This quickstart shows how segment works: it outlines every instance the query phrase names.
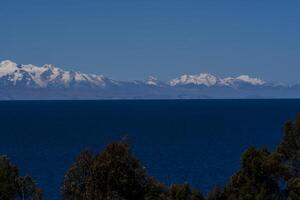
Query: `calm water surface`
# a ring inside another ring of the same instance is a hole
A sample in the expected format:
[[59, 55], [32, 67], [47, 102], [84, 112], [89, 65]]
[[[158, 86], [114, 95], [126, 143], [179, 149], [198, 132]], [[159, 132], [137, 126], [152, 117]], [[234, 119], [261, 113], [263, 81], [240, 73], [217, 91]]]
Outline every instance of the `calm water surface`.
[[29, 174], [33, 176], [44, 191], [47, 200], [60, 200], [60, 194], [59, 190], [64, 173], [75, 157], [82, 149], [89, 148], [95, 152], [103, 149], [106, 144], [127, 136], [133, 147], [133, 151], [143, 162], [151, 175], [166, 183], [187, 181], [193, 186], [206, 192], [216, 184], [224, 184], [239, 166], [240, 154], [249, 146], [274, 148], [281, 138], [283, 124], [286, 120], [294, 118], [300, 110], [300, 100], [203, 100], [143, 101], [129, 100], [131, 101], [22, 101], [0, 102], [0, 154], [7, 154], [20, 168], [22, 174]]

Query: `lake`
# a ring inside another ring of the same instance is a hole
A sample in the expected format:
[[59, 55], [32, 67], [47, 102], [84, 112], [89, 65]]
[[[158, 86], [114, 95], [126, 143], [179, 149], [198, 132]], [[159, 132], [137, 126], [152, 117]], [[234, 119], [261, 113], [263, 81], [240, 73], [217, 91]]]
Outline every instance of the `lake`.
[[127, 137], [133, 149], [133, 153], [141, 160], [146, 167], [150, 175], [167, 184], [189, 182], [192, 187], [198, 188], [206, 193], [216, 184], [224, 184], [234, 172], [238, 169], [242, 152], [249, 146], [274, 148], [280, 141], [284, 122], [295, 117], [300, 111], [300, 100], [269, 100], [134, 100], [88, 101], [0, 101], [0, 154], [8, 155], [14, 163], [18, 165], [22, 175], [28, 174], [34, 177], [38, 184], [44, 191], [45, 199], [54, 200], [60, 200], [60, 187], [64, 173], [71, 164], [78, 153], [87, 148], [95, 152], [101, 151], [108, 143]]

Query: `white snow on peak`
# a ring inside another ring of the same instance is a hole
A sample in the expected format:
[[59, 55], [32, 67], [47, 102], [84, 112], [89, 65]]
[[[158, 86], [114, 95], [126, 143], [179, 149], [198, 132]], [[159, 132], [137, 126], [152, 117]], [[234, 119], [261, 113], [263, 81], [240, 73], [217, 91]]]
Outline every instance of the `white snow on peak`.
[[198, 75], [183, 75], [178, 78], [171, 80], [170, 83], [171, 86], [179, 85], [183, 85], [192, 84], [199, 85], [212, 86], [217, 84], [218, 80], [218, 78], [210, 74], [204, 73], [202, 73]]
[[10, 60], [4, 60], [0, 62], [0, 66], [2, 67], [7, 66], [15, 67], [18, 65], [16, 63]]
[[[57, 87], [67, 87], [65, 88], [76, 86], [101, 87], [111, 84], [118, 85], [122, 84], [122, 82], [118, 82], [100, 75], [91, 74], [87, 74], [75, 71], [65, 71], [59, 68], [49, 64], [44, 65], [41, 67], [30, 64], [24, 65], [18, 65], [14, 62], [9, 60], [0, 62], [0, 78], [5, 84], [12, 85], [23, 85], [36, 88]], [[236, 77], [230, 77], [222, 78], [206, 73], [201, 73], [194, 75], [188, 75], [186, 74], [174, 79], [169, 82], [169, 86], [188, 85], [190, 84], [195, 85], [211, 87], [214, 86], [224, 86], [236, 88], [244, 84], [258, 86], [266, 84], [266, 82], [258, 78], [254, 78], [247, 75], [243, 75]], [[139, 84], [145, 84], [153, 86], [161, 86], [166, 84], [151, 76], [144, 81], [135, 81], [130, 83]]]
[[101, 75], [88, 74], [80, 73], [82, 72], [65, 71], [52, 65], [46, 64], [41, 67], [30, 64], [24, 65], [18, 65], [11, 61], [8, 60], [0, 62], [0, 78], [5, 76], [7, 80], [13, 83], [13, 85], [17, 85], [17, 81], [23, 81], [26, 86], [30, 86], [44, 88], [50, 85], [58, 85], [68, 87], [72, 84], [79, 84], [84, 83], [85, 85], [96, 86], [102, 86], [106, 85], [106, 81], [110, 81], [111, 80]]
[[154, 85], [155, 86], [159, 85], [159, 81], [156, 77], [150, 76], [149, 76], [147, 80], [144, 82], [149, 85]]
[[16, 63], [13, 62], [9, 60], [5, 60], [5, 61], [0, 62], [0, 77], [10, 74], [14, 73], [18, 68]]
[[214, 86], [232, 86], [236, 87], [239, 83], [244, 83], [252, 85], [264, 85], [266, 82], [262, 80], [257, 78], [253, 78], [247, 75], [242, 75], [235, 78], [232, 77], [220, 78], [210, 74], [204, 73], [202, 73], [198, 75], [183, 75], [178, 78], [172, 80], [168, 83], [172, 86], [192, 84], [197, 85]]
[[258, 78], [251, 78], [250, 76], [246, 75], [240, 75], [242, 76], [238, 76], [236, 79], [244, 82], [249, 83], [253, 85], [262, 85], [266, 83], [266, 82]]

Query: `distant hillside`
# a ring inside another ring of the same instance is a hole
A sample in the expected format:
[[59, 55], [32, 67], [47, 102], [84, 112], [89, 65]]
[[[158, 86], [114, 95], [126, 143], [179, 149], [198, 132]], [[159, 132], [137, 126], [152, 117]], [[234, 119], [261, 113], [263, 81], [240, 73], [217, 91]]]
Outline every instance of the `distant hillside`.
[[206, 73], [201, 73], [197, 75], [184, 75], [166, 82], [158, 80], [154, 77], [149, 77], [147, 80], [126, 82], [111, 79], [102, 75], [88, 74], [75, 71], [66, 71], [52, 65], [46, 65], [39, 67], [31, 64], [23, 65], [19, 65], [11, 61], [8, 60], [0, 62], [0, 99], [3, 100], [41, 99], [39, 100], [56, 99], [194, 99], [217, 98], [300, 98], [300, 86], [296, 85], [289, 86], [287, 85], [270, 83], [260, 79], [251, 77], [247, 75], [243, 75], [236, 77], [230, 77], [222, 78]]

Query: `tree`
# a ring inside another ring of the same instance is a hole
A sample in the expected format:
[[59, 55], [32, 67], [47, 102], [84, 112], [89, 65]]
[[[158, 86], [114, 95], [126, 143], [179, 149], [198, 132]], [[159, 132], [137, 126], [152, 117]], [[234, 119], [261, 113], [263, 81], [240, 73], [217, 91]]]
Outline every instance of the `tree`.
[[224, 192], [223, 188], [222, 188], [219, 186], [215, 186], [212, 191], [208, 194], [207, 200], [225, 200], [227, 199]]
[[172, 200], [187, 200], [189, 197], [191, 193], [191, 192], [190, 188], [188, 184], [178, 185], [180, 184], [173, 184], [175, 185], [171, 185], [170, 190], [170, 196]]
[[286, 184], [286, 188], [284, 188], [287, 200], [300, 199], [300, 115], [293, 121], [289, 121], [285, 124], [284, 133], [283, 139], [281, 143], [278, 147], [276, 152], [279, 156], [281, 160], [282, 176]]
[[64, 200], [92, 200], [111, 199], [138, 200], [151, 197], [148, 191], [151, 190], [157, 193], [162, 192], [163, 188], [152, 178], [147, 175], [145, 168], [131, 153], [128, 143], [125, 140], [120, 142], [115, 142], [107, 146], [104, 151], [94, 156], [88, 151], [81, 153], [75, 162], [67, 172], [64, 178], [64, 182], [62, 188], [62, 192]]
[[184, 184], [175, 184], [171, 185], [170, 189], [169, 190], [169, 195], [168, 199], [171, 200], [204, 200], [204, 198], [202, 194], [199, 191], [195, 190], [191, 190], [190, 186], [186, 183]]
[[281, 199], [281, 191], [279, 186], [280, 174], [279, 165], [275, 158], [268, 150], [264, 149], [258, 150], [254, 148], [250, 148], [243, 154], [242, 158], [241, 169], [233, 176], [228, 184], [225, 189], [225, 194], [227, 197], [227, 199], [238, 200], [274, 200]]
[[30, 176], [27, 176], [23, 177], [19, 176], [17, 167], [11, 164], [10, 160], [5, 156], [0, 156], [0, 199], [3, 200], [12, 200], [16, 199], [25, 200], [41, 200], [42, 198], [42, 193], [41, 191], [36, 185]]
[[147, 185], [145, 190], [146, 192], [144, 199], [147, 200], [166, 200], [167, 198], [168, 188], [163, 184], [154, 179], [155, 178], [149, 177]]
[[300, 178], [293, 178], [289, 180], [287, 186], [287, 200], [290, 200], [299, 199], [300, 195]]
[[205, 199], [202, 193], [198, 190], [194, 189], [193, 191], [192, 189], [192, 192], [190, 196], [192, 197], [189, 199], [194, 200], [204, 200]]
[[93, 177], [92, 168], [94, 160], [94, 157], [90, 151], [86, 150], [81, 153], [76, 159], [74, 163], [70, 168], [66, 174], [64, 178], [64, 180], [62, 188], [63, 194], [63, 199], [74, 200], [88, 200], [90, 195], [88, 193], [88, 186], [91, 184], [88, 182], [92, 181], [92, 175]]
[[15, 183], [16, 181], [16, 187], [18, 195], [20, 199], [21, 200], [38, 200], [42, 199], [42, 195], [41, 191], [36, 185], [30, 176], [26, 176], [22, 177], [17, 177]]
[[62, 195], [64, 200], [204, 200], [204, 198], [200, 192], [195, 190], [191, 190], [188, 184], [178, 185], [173, 185], [169, 188], [148, 175], [145, 168], [137, 158], [132, 155], [129, 145], [126, 141], [121, 141], [110, 144], [101, 152], [94, 156], [90, 151], [85, 151], [80, 154], [65, 175], [62, 187]]
[[281, 157], [282, 161], [282, 164], [285, 166], [289, 173], [284, 175], [287, 175], [286, 179], [288, 179], [294, 176], [300, 176], [299, 169], [300, 171], [300, 116], [298, 116], [295, 121], [289, 121], [285, 124], [284, 133], [283, 139], [281, 143], [278, 147], [277, 152]]
[[[93, 186], [98, 189], [96, 193], [98, 197], [103, 195], [105, 197], [111, 193], [109, 192], [117, 192], [122, 198], [130, 200], [138, 199], [142, 199], [146, 191], [147, 184], [149, 179], [144, 166], [131, 154], [128, 143], [124, 141], [110, 144], [102, 153], [96, 155], [95, 160], [93, 167], [94, 176], [93, 177]], [[99, 187], [102, 190], [98, 190]]]
[[0, 199], [3, 200], [13, 200], [15, 196], [16, 192], [16, 188], [15, 181], [17, 179], [18, 175], [18, 171], [17, 167], [11, 164], [9, 160], [6, 156], [0, 156]]

